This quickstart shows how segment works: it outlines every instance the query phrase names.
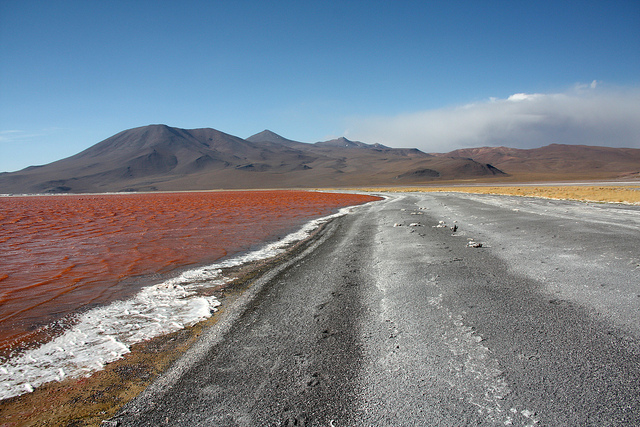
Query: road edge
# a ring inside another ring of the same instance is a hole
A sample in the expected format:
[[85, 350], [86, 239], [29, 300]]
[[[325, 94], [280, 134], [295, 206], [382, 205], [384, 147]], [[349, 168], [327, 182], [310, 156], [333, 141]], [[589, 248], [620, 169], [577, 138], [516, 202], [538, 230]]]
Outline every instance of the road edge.
[[320, 226], [314, 236], [308, 241], [308, 245], [301, 252], [285, 258], [256, 278], [241, 295], [227, 307], [219, 320], [213, 325], [178, 359], [162, 374], [135, 398], [123, 406], [112, 418], [102, 421], [102, 426], [119, 426], [124, 419], [135, 419], [153, 408], [154, 402], [166, 394], [172, 386], [178, 382], [185, 372], [203, 360], [209, 350], [222, 342], [235, 323], [247, 310], [252, 303], [268, 283], [285, 270], [312, 253], [334, 234], [337, 227], [336, 220], [340, 220], [343, 216], [329, 220]]

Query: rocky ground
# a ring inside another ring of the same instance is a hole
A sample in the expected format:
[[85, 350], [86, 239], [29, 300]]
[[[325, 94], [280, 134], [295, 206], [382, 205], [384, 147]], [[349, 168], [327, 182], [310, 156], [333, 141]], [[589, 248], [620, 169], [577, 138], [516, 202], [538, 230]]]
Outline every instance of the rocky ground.
[[637, 398], [640, 379], [640, 261], [637, 250], [640, 233], [640, 210], [637, 206], [603, 205], [512, 197], [442, 193], [390, 195], [389, 199], [332, 222], [309, 250], [271, 270], [234, 306], [228, 306], [220, 321], [204, 332], [200, 341], [155, 383], [106, 424], [115, 425], [561, 425], [639, 425], [640, 403]]

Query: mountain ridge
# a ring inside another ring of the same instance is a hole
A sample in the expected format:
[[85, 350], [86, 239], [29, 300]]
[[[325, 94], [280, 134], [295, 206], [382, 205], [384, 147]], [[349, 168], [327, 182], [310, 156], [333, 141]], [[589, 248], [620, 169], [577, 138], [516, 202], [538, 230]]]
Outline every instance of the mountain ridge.
[[[599, 170], [615, 170], [613, 174], [640, 173], [640, 150], [625, 152], [607, 151], [609, 158], [622, 164], [624, 158], [638, 161], [635, 169], [627, 163], [616, 168], [607, 165], [603, 150], [597, 151], [599, 160], [579, 156], [577, 151], [557, 145], [536, 151], [515, 149], [505, 147], [464, 149], [442, 154], [426, 153], [414, 148], [396, 148], [350, 140], [344, 137], [313, 143], [300, 142], [285, 138], [267, 129], [245, 139], [210, 128], [183, 129], [155, 123], [122, 131], [72, 156], [45, 165], [31, 166], [20, 171], [0, 174], [0, 193], [72, 193], [130, 191], [159, 191], [259, 188], [299, 188], [401, 185], [419, 185], [443, 181], [515, 178], [523, 169], [535, 175], [554, 172], [554, 168], [570, 166], [573, 172], [582, 165], [595, 164]], [[563, 159], [563, 152], [573, 153], [573, 159]], [[537, 166], [526, 162], [538, 162]]]
[[444, 154], [433, 154], [437, 156], [455, 156], [471, 158], [479, 162], [486, 162], [513, 176], [524, 176], [530, 179], [543, 179], [552, 175], [563, 175], [568, 179], [588, 176], [594, 179], [622, 179], [640, 177], [640, 149], [628, 148], [618, 148], [582, 145], [574, 145], [554, 143], [546, 146], [530, 149], [525, 149], [506, 147], [483, 147], [460, 149]]

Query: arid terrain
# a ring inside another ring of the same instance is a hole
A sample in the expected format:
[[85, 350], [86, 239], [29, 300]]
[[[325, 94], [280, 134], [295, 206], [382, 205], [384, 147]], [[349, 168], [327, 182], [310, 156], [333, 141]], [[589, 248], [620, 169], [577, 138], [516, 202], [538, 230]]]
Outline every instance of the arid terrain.
[[[320, 422], [366, 416], [371, 423], [392, 422], [393, 413], [419, 421], [424, 415], [445, 425], [456, 422], [529, 424], [634, 422], [636, 369], [619, 363], [639, 359], [637, 342], [638, 260], [634, 245], [637, 241], [638, 207], [605, 203], [614, 194], [633, 205], [636, 188], [540, 187], [542, 197], [577, 198], [576, 188], [598, 203], [492, 195], [496, 192], [537, 192], [536, 187], [470, 188], [488, 194], [418, 193], [416, 188], [395, 188], [388, 201], [339, 220], [341, 232], [314, 249], [313, 255], [291, 263], [300, 252], [295, 250], [280, 261], [288, 270], [284, 279], [270, 283], [282, 268], [269, 264], [252, 266], [220, 294], [222, 306], [212, 319], [185, 330], [134, 346], [131, 353], [90, 378], [53, 383], [0, 404], [0, 414], [8, 425], [95, 425], [112, 416], [204, 336], [229, 327], [228, 319], [253, 322], [246, 339], [263, 340], [253, 314], [269, 320], [269, 328], [282, 324], [286, 329], [269, 333], [268, 344], [282, 333], [288, 349], [296, 341], [307, 350], [283, 352], [278, 371], [294, 372], [303, 394], [324, 404], [306, 408], [296, 396], [286, 396], [289, 405], [278, 404], [284, 396], [272, 394], [271, 414], [255, 412], [239, 399], [245, 392], [228, 392], [225, 405], [206, 404], [209, 419], [222, 416], [231, 406], [275, 422]], [[167, 418], [179, 425], [193, 421], [194, 412], [170, 409], [146, 413], [153, 387], [143, 400], [130, 404], [122, 425], [142, 425], [153, 417], [164, 422]], [[292, 341], [290, 322], [298, 315], [303, 323], [305, 314], [313, 317], [318, 334], [302, 335]], [[307, 287], [315, 274], [324, 275], [335, 270], [335, 284], [312, 292]], [[421, 390], [422, 384], [409, 385], [420, 377], [430, 385], [431, 395], [402, 395], [401, 390]], [[433, 323], [434, 334], [427, 347], [416, 340], [426, 333], [417, 321]], [[259, 399], [267, 398], [270, 387], [277, 387], [282, 378], [267, 374]], [[291, 318], [282, 308], [316, 306]], [[318, 304], [292, 304], [293, 299], [303, 296], [318, 300]], [[322, 268], [321, 253], [330, 253], [331, 269]], [[348, 385], [339, 393], [332, 392], [331, 381]], [[250, 303], [262, 286], [270, 289], [255, 303]], [[413, 317], [406, 307], [411, 300], [421, 315]], [[369, 254], [363, 265], [357, 263], [353, 253]], [[335, 264], [342, 250], [349, 269]], [[436, 399], [428, 412], [417, 402]], [[588, 390], [598, 390], [617, 399], [604, 399]], [[473, 370], [466, 372], [464, 357], [474, 362]], [[382, 362], [389, 368], [384, 375], [375, 367]], [[473, 395], [489, 393], [484, 401], [476, 402]], [[417, 353], [430, 363], [414, 364]], [[202, 395], [189, 394], [190, 398], [209, 403]], [[373, 242], [362, 236], [377, 229]], [[239, 348], [231, 335], [228, 350]], [[261, 350], [253, 344], [245, 344], [245, 349]], [[476, 371], [483, 374], [474, 380], [469, 376]], [[268, 361], [256, 355], [261, 367]], [[248, 360], [245, 353], [235, 363]], [[188, 388], [190, 394], [203, 387]], [[475, 249], [468, 242], [482, 243]], [[215, 390], [214, 381], [205, 391]], [[384, 395], [384, 405], [375, 404]], [[286, 390], [297, 390], [288, 382]], [[373, 256], [382, 250], [384, 258]], [[284, 283], [292, 289], [279, 289]]]
[[[316, 294], [318, 310], [309, 312], [322, 328], [294, 339], [284, 329], [284, 342], [299, 339], [304, 350], [278, 360], [296, 372], [292, 380], [265, 375], [253, 403], [243, 400], [247, 390], [229, 392], [241, 399], [218, 407], [208, 396], [199, 396], [211, 419], [289, 423], [367, 420], [372, 423], [393, 422], [389, 414], [398, 413], [420, 423], [425, 413], [415, 413], [418, 396], [398, 394], [404, 389], [420, 390], [422, 385], [410, 383], [412, 378], [427, 378], [439, 392], [430, 397], [446, 404], [425, 414], [442, 423], [537, 423], [559, 418], [567, 422], [625, 422], [634, 418], [618, 403], [570, 392], [575, 388], [593, 389], [591, 366], [607, 366], [627, 372], [624, 377], [612, 377], [599, 384], [626, 401], [636, 391], [624, 385], [638, 376], [629, 366], [613, 366], [608, 354], [622, 354], [630, 360], [638, 359], [633, 315], [638, 299], [628, 286], [637, 271], [637, 259], [624, 247], [586, 250], [608, 232], [619, 236], [617, 242], [634, 242], [637, 213], [639, 198], [640, 149], [555, 145], [529, 150], [489, 147], [432, 154], [409, 148], [399, 149], [340, 138], [311, 144], [289, 140], [268, 130], [244, 139], [211, 129], [183, 129], [154, 125], [123, 131], [74, 156], [53, 163], [0, 174], [0, 193], [83, 193], [270, 188], [334, 188], [387, 194], [388, 200], [375, 209], [333, 222], [346, 233], [339, 242], [335, 235], [326, 243], [349, 259], [350, 251], [370, 251], [374, 240], [385, 248], [404, 231], [403, 245], [417, 233], [420, 238], [398, 253], [396, 262], [421, 256], [427, 234], [433, 247], [427, 250], [432, 270], [409, 272], [404, 284], [416, 279], [408, 300], [420, 301], [433, 312], [427, 323], [460, 318], [440, 331], [443, 338], [460, 338], [464, 348], [455, 349], [454, 341], [443, 341], [424, 354], [413, 337], [422, 333], [414, 315], [400, 313], [400, 300], [379, 299], [378, 291], [399, 291], [389, 270], [394, 257], [351, 260], [356, 269], [337, 266], [331, 293], [306, 289], [306, 296]], [[241, 323], [247, 306], [236, 307], [256, 282], [274, 290], [273, 278], [264, 281], [274, 265], [259, 265], [242, 272], [235, 284], [221, 291], [221, 310], [203, 324], [133, 346], [132, 352], [86, 380], [67, 379], [0, 403], [0, 413], [8, 425], [96, 425], [113, 415], [172, 365], [183, 366], [180, 375], [202, 375], [177, 362], [200, 338], [229, 323], [228, 316]], [[149, 413], [148, 402], [164, 398], [150, 389], [117, 419], [127, 426], [167, 420], [192, 425], [195, 409], [177, 406]], [[511, 350], [477, 365], [485, 379], [471, 382], [460, 359], [461, 354], [475, 360], [487, 352]], [[499, 322], [484, 315], [497, 307], [491, 297], [519, 282], [522, 286], [502, 302], [511, 311]], [[554, 348], [536, 356], [535, 349], [546, 344], [517, 329], [512, 336], [502, 334], [505, 325], [525, 331], [548, 328]], [[479, 271], [491, 264], [494, 273], [481, 273], [482, 296], [452, 270], [464, 264], [464, 271]], [[289, 269], [296, 286], [314, 281], [328, 271], [318, 259], [316, 270]], [[542, 312], [587, 325], [576, 331], [564, 330], [560, 322], [545, 324]], [[551, 381], [541, 384], [534, 369], [553, 376], [575, 366], [565, 385]], [[586, 351], [582, 342], [592, 343], [595, 349], [586, 359], [553, 362], [564, 354]], [[525, 310], [531, 325], [518, 318], [517, 300], [524, 295], [537, 305]], [[421, 354], [432, 362], [429, 372], [418, 372], [409, 354]], [[539, 266], [551, 263], [551, 258], [541, 247], [556, 250], [559, 262], [542, 278]], [[576, 181], [602, 181], [597, 185], [533, 185], [524, 183]], [[546, 217], [565, 233], [538, 234]], [[267, 311], [280, 307], [283, 301], [262, 296], [258, 303]], [[629, 261], [614, 272], [609, 259], [601, 272], [599, 256]], [[263, 394], [272, 387], [302, 391], [300, 396]], [[530, 391], [539, 387], [558, 397], [559, 406]], [[378, 370], [376, 356], [393, 372], [413, 372], [409, 375], [390, 376]], [[357, 317], [380, 309], [397, 320]], [[441, 294], [422, 294], [419, 276]], [[461, 230], [445, 236], [438, 227], [440, 219], [449, 231], [453, 221]], [[475, 257], [472, 246], [452, 247], [453, 243], [469, 243], [482, 243]], [[392, 396], [379, 411], [372, 410], [382, 395]], [[489, 396], [475, 413], [477, 392]], [[396, 350], [373, 338], [388, 335]], [[347, 384], [342, 396], [327, 383]], [[597, 201], [599, 208], [584, 204], [557, 200]], [[327, 377], [321, 373], [338, 364], [342, 367]], [[232, 377], [229, 381], [254, 387], [258, 385]], [[299, 397], [308, 397], [318, 405], [306, 406]], [[248, 409], [256, 406], [274, 409], [268, 413]], [[282, 369], [261, 359], [264, 369]], [[285, 264], [299, 254], [295, 251], [283, 258]], [[520, 340], [523, 348], [508, 347], [513, 340]], [[605, 331], [616, 342], [604, 345]], [[572, 413], [562, 413], [562, 405], [575, 408]], [[562, 338], [571, 332], [571, 341], [564, 346]], [[595, 224], [613, 229], [592, 231]], [[340, 323], [356, 328], [351, 331], [341, 329]], [[472, 298], [490, 298], [473, 305]], [[625, 291], [623, 302], [613, 297]], [[299, 304], [287, 297], [284, 305]], [[462, 415], [451, 418], [450, 408]], [[344, 335], [344, 346], [335, 338]], [[615, 180], [625, 185], [604, 184]], [[456, 374], [451, 367], [462, 366]]]
[[450, 186], [408, 187], [392, 187], [370, 188], [366, 191], [389, 192], [448, 192], [505, 195], [545, 198], [560, 200], [574, 200], [587, 202], [608, 203], [640, 204], [640, 183], [631, 182], [624, 185], [548, 185], [536, 185], [536, 184], [515, 186], [509, 185], [492, 186], [488, 185], [467, 186], [461, 185]]
[[599, 204], [506, 196], [447, 193], [393, 193], [386, 200], [366, 206], [331, 223], [312, 256], [302, 257], [270, 277], [251, 304], [241, 311], [233, 326], [222, 333], [213, 327], [201, 346], [194, 347], [159, 380], [111, 420], [125, 426], [169, 424], [189, 426], [230, 425], [634, 425], [640, 422], [637, 384], [640, 379], [638, 269], [640, 262], [636, 249], [640, 219], [638, 206]]
[[0, 173], [0, 194], [41, 193], [87, 193], [149, 191], [175, 191], [264, 188], [337, 188], [371, 186], [417, 186], [462, 182], [506, 182], [596, 180], [637, 180], [640, 176], [640, 149], [611, 148], [563, 145], [557, 144], [530, 150], [490, 147], [459, 150], [443, 154], [428, 154], [414, 148], [393, 148], [341, 138], [313, 143], [292, 141], [267, 130], [244, 139], [209, 128], [188, 130], [161, 125], [150, 125], [121, 132], [71, 157], [41, 166], [32, 166], [17, 172]]
[[485, 147], [456, 150], [446, 154], [433, 154], [437, 156], [465, 157], [490, 164], [510, 175], [507, 181], [540, 181], [561, 180], [565, 181], [611, 179], [627, 180], [640, 179], [640, 149], [558, 144], [550, 145], [533, 149], [520, 149], [505, 147]]
[[0, 193], [61, 193], [165, 190], [169, 191], [260, 188], [305, 188], [353, 185], [415, 184], [436, 179], [478, 178], [505, 174], [490, 166], [465, 158], [436, 157], [414, 149], [398, 149], [340, 139], [312, 144], [290, 141], [268, 131], [243, 139], [212, 129], [181, 129], [160, 125], [151, 125], [122, 132], [97, 144], [74, 156], [46, 165], [27, 168], [21, 171], [0, 175]]

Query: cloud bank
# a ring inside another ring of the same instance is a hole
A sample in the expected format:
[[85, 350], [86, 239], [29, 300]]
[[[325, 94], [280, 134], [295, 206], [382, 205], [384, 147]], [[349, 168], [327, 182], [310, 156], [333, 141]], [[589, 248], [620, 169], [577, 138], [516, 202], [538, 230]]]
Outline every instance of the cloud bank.
[[415, 147], [427, 152], [447, 152], [455, 149], [488, 146], [505, 146], [517, 148], [535, 148], [555, 143], [640, 148], [640, 89], [602, 89], [595, 81], [590, 84], [576, 86], [566, 93], [548, 94], [514, 94], [505, 99], [492, 98], [486, 101], [453, 108], [424, 111], [390, 117], [375, 117], [351, 119], [348, 124], [347, 137], [372, 143], [376, 142], [393, 147]]

